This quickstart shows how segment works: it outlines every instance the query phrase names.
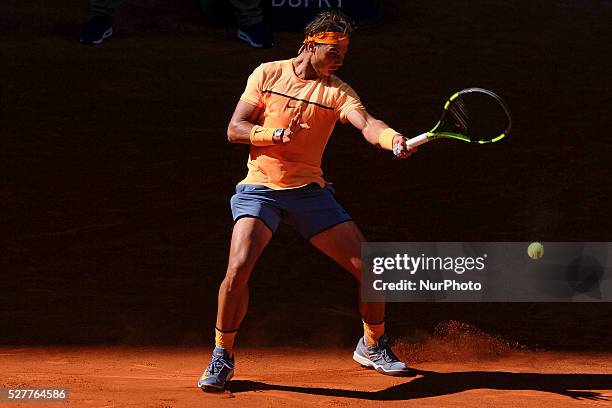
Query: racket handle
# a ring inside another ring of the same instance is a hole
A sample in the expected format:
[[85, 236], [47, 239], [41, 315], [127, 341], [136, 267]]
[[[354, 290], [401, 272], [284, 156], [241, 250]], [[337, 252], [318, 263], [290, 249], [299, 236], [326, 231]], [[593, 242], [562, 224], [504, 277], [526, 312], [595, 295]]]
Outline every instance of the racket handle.
[[406, 146], [409, 147], [416, 147], [427, 142], [432, 140], [428, 137], [429, 133], [424, 133], [420, 135], [410, 139], [406, 140]]

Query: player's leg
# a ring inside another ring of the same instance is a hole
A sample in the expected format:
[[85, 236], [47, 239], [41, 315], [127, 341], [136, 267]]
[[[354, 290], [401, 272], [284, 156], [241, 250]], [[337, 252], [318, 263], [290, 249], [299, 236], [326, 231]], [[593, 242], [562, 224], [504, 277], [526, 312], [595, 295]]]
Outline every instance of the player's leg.
[[[312, 237], [310, 241], [313, 245], [335, 261], [345, 269], [351, 273], [358, 282], [361, 282], [361, 243], [366, 240], [355, 222], [351, 221], [346, 221], [322, 232]], [[377, 323], [384, 321], [385, 303], [379, 302], [362, 302], [359, 294], [359, 309], [364, 322]]]
[[[384, 319], [385, 304], [380, 302], [365, 302], [360, 299], [359, 306], [364, 325], [364, 335], [359, 341], [353, 357], [356, 361], [365, 366], [374, 368], [379, 372], [389, 375], [405, 375], [411, 371], [394, 354], [390, 348], [385, 332]], [[309, 239], [312, 244], [347, 270], [361, 283], [362, 264], [361, 259], [361, 243], [365, 241], [363, 235], [356, 224], [352, 221], [346, 221], [323, 231]]]
[[215, 346], [211, 361], [198, 383], [199, 387], [206, 391], [218, 391], [223, 389], [227, 381], [232, 378], [234, 369], [233, 348], [234, 339], [247, 310], [249, 298], [248, 282], [254, 266], [261, 253], [272, 237], [272, 231], [261, 219], [250, 217], [242, 217], [235, 223], [232, 235], [228, 264], [225, 277], [220, 286], [218, 296], [218, 307], [215, 331]]
[[224, 331], [232, 331], [237, 330], [247, 311], [249, 296], [248, 281], [255, 263], [263, 250], [269, 242], [272, 236], [272, 232], [259, 218], [245, 217], [238, 220], [234, 226], [226, 275], [220, 286], [218, 297], [218, 307], [216, 327]]

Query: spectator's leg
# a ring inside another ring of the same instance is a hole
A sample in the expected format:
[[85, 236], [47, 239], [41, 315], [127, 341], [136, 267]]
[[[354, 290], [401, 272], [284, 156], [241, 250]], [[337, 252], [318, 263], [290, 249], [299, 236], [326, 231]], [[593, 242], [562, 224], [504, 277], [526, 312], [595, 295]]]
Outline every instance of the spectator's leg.
[[273, 39], [271, 31], [264, 21], [262, 10], [260, 6], [261, 0], [229, 0], [235, 10], [238, 26], [237, 37], [252, 46], [258, 48], [265, 48], [273, 46]]
[[97, 45], [102, 43], [104, 39], [108, 38], [113, 34], [112, 19], [115, 14], [123, 2], [123, 0], [91, 0], [90, 18], [84, 26], [80, 36], [80, 42], [84, 44], [92, 44]]
[[123, 0], [91, 0], [91, 17], [104, 16], [112, 19], [112, 18], [123, 3]]

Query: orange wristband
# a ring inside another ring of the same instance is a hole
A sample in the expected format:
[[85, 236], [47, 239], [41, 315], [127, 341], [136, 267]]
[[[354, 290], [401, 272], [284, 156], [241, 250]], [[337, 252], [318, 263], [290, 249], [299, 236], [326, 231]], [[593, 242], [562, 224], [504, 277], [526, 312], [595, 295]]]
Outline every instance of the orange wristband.
[[266, 128], [256, 125], [252, 129], [250, 133], [250, 141], [252, 145], [257, 146], [269, 146], [274, 144], [273, 137], [275, 129], [273, 128]]
[[378, 143], [383, 149], [388, 150], [393, 150], [393, 140], [395, 136], [401, 134], [391, 128], [387, 128], [380, 134]]

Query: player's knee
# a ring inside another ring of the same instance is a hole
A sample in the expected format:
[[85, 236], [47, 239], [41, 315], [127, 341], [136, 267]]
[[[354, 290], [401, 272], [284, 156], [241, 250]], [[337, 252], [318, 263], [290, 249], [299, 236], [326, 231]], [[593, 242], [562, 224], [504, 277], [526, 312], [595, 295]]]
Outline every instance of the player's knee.
[[361, 259], [357, 257], [352, 257], [354, 258], [350, 258], [349, 262], [350, 264], [351, 272], [355, 278], [359, 281], [361, 280], [362, 268], [362, 264]]
[[245, 260], [238, 259], [230, 261], [226, 274], [225, 279], [226, 286], [228, 291], [238, 290], [244, 288], [248, 282], [248, 278], [250, 274], [250, 268], [248, 264]]

